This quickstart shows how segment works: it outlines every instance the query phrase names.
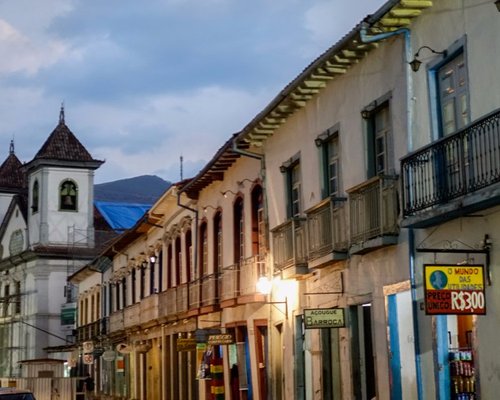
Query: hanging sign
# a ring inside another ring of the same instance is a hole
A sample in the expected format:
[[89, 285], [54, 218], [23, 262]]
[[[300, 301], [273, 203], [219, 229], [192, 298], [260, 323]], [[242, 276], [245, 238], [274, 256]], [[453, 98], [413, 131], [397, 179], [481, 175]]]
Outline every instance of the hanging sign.
[[327, 309], [304, 309], [304, 325], [306, 329], [333, 328], [340, 328], [345, 327], [344, 308], [329, 308]]
[[439, 265], [425, 264], [424, 269], [425, 307], [426, 314], [432, 315], [449, 314], [469, 314], [485, 315], [486, 311], [485, 296], [484, 265]]
[[177, 351], [181, 352], [182, 351], [195, 351], [197, 343], [195, 338], [178, 338], [176, 342]]
[[234, 339], [232, 334], [218, 334], [214, 335], [209, 335], [208, 338], [208, 344], [211, 345], [227, 345], [232, 344], [234, 343]]
[[85, 341], [87, 342], [83, 342], [82, 346], [83, 348], [83, 352], [86, 353], [92, 353], [94, 350], [94, 345], [92, 341]]
[[84, 354], [83, 357], [83, 363], [87, 365], [89, 365], [93, 364], [94, 359], [92, 354]]

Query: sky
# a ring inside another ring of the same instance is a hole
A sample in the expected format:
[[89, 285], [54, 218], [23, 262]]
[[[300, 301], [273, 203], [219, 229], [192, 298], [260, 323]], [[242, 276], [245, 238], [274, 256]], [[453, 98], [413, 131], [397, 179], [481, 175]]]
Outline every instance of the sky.
[[318, 56], [335, 43], [367, 15], [373, 13], [383, 4], [382, 0], [33, 0], [0, 0], [0, 160], [7, 158], [10, 141], [14, 140], [16, 156], [23, 162], [31, 161], [58, 123], [60, 108], [64, 104], [65, 122], [94, 158], [106, 161], [95, 173], [95, 183], [101, 183], [142, 175], [155, 175], [172, 182], [180, 181], [180, 155], [183, 157], [183, 178], [195, 176], [231, 136], [242, 129], [291, 81]]

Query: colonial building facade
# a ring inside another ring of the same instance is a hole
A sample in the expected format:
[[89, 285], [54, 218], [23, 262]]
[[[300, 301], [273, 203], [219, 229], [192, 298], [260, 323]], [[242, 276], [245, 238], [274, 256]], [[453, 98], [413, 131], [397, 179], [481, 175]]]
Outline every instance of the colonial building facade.
[[[499, 118], [500, 98], [496, 76], [500, 66], [498, 52], [487, 49], [486, 42], [493, 47], [500, 32], [500, 19], [493, 2], [441, 0], [390, 0], [317, 58], [240, 131], [230, 138], [196, 177], [173, 185], [133, 229], [128, 231], [102, 253], [113, 265], [101, 272], [99, 303], [106, 332], [93, 338], [108, 354], [100, 360], [100, 391], [115, 397], [181, 399], [408, 399], [493, 398], [500, 387], [500, 378], [489, 372], [498, 368], [498, 355], [491, 348], [498, 325], [498, 296], [495, 290], [499, 150]], [[93, 284], [88, 284], [86, 293], [91, 297]]]

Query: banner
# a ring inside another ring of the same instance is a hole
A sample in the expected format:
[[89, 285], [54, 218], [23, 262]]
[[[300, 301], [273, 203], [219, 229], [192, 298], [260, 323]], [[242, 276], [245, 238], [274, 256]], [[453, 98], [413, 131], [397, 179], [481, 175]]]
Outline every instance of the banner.
[[486, 315], [484, 272], [484, 265], [437, 265], [425, 264], [424, 270], [425, 308], [426, 314], [434, 315], [449, 314], [459, 314], [464, 315], [469, 314], [482, 315]]

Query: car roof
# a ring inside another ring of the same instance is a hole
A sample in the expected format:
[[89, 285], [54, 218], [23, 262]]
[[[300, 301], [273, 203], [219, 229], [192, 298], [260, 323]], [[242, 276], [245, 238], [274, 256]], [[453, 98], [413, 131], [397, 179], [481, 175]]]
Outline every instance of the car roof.
[[32, 392], [26, 389], [13, 388], [9, 387], [0, 387], [0, 395], [7, 394], [32, 394]]

